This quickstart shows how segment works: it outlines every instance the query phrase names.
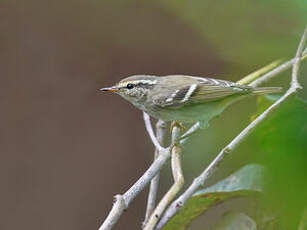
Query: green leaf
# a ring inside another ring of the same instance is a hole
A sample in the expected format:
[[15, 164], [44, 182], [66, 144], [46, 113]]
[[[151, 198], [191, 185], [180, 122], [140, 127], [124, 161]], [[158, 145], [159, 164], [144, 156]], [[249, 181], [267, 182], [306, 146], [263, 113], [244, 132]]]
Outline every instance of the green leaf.
[[248, 216], [242, 213], [232, 212], [231, 212], [224, 215], [219, 222], [214, 228], [213, 230], [255, 230], [257, 229], [255, 221]]
[[194, 194], [186, 203], [182, 209], [177, 215], [173, 217], [163, 229], [168, 230], [166, 229], [173, 230], [171, 229], [181, 230], [185, 229], [192, 221], [194, 219], [201, 215], [211, 207], [230, 199], [235, 197], [248, 196], [259, 194], [262, 190], [262, 184], [264, 173], [264, 169], [261, 165], [252, 164], [244, 167], [239, 170], [225, 179], [210, 187], [199, 191]]
[[[307, 160], [307, 103], [293, 96], [289, 98], [263, 122], [256, 128], [252, 136], [256, 142], [255, 149], [255, 156], [257, 161], [267, 166], [270, 177], [270, 181], [266, 186], [266, 192], [267, 203], [272, 205], [276, 212], [280, 217], [284, 229], [297, 229], [299, 218], [306, 204], [307, 190], [306, 176], [307, 172], [306, 164]], [[260, 97], [258, 100], [258, 108], [257, 115], [263, 111], [277, 99], [273, 97]]]

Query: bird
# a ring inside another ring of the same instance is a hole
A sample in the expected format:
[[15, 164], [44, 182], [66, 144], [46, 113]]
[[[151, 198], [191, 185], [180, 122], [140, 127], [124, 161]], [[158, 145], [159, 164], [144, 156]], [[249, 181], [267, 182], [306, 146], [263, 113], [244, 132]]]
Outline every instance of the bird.
[[261, 95], [266, 94], [277, 93], [281, 91], [281, 87], [254, 87], [240, 84], [225, 80], [216, 79], [212, 78], [183, 75], [169, 75], [165, 76], [145, 75], [133, 75], [123, 79], [113, 86], [99, 89], [101, 90], [118, 94], [139, 109], [147, 113], [152, 117], [165, 121], [170, 121], [184, 123], [191, 123], [200, 122], [205, 128], [212, 118], [220, 114], [231, 104], [248, 96]]

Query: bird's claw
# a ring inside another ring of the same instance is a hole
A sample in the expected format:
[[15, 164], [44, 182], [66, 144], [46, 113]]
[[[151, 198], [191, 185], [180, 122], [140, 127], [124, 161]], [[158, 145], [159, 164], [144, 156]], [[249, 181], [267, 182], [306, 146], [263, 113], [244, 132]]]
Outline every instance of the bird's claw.
[[178, 127], [182, 133], [183, 132], [186, 130], [185, 126], [183, 126], [183, 124], [177, 121], [173, 121], [170, 126], [170, 132], [172, 132], [172, 130], [176, 127]]

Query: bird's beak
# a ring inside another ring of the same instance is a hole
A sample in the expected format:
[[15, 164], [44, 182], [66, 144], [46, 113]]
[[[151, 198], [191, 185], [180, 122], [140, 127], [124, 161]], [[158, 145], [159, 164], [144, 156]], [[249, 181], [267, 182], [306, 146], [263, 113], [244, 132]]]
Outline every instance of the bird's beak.
[[110, 87], [102, 88], [99, 90], [104, 91], [110, 92], [114, 93], [118, 91], [118, 88], [114, 86]]

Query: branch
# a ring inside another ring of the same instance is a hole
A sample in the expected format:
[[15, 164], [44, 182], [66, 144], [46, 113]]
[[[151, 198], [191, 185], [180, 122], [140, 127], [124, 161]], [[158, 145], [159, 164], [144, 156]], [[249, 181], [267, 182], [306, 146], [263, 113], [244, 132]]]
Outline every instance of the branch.
[[274, 68], [278, 66], [281, 62], [281, 60], [276, 60], [278, 61], [275, 61], [266, 66], [262, 67], [261, 69], [257, 70], [256, 71], [251, 73], [238, 81], [237, 83], [242, 85], [246, 85], [250, 83], [251, 82], [255, 81], [257, 79], [262, 75], [266, 74], [267, 73]]
[[157, 150], [160, 151], [162, 149], [163, 149], [156, 137], [153, 130], [150, 119], [150, 117], [147, 113], [143, 112], [143, 117], [146, 129], [150, 137], [152, 142]]
[[99, 229], [100, 230], [107, 230], [112, 229], [112, 228], [118, 221], [120, 217], [123, 212], [127, 207], [124, 200], [122, 195], [116, 195], [114, 196], [115, 200], [112, 209], [104, 222]]
[[179, 142], [181, 145], [185, 143], [186, 143], [186, 142], [190, 136], [194, 134], [194, 132], [195, 134], [197, 130], [201, 128], [200, 122], [197, 122], [189, 128], [184, 134], [179, 137]]
[[[289, 61], [288, 61], [277, 67], [271, 71], [265, 74], [248, 85], [255, 87], [260, 85], [268, 81], [275, 76], [284, 71], [288, 69], [292, 66], [293, 66], [296, 61], [297, 58], [294, 58]], [[300, 58], [301, 61], [307, 58], [307, 47], [303, 52]]]
[[302, 37], [301, 40], [301, 41], [297, 50], [296, 55], [293, 66], [292, 76], [291, 87], [295, 88], [293, 90], [302, 89], [302, 86], [299, 84], [297, 75], [298, 75], [299, 66], [301, 57], [302, 57], [303, 48], [305, 43], [307, 31], [307, 27], [306, 27]]
[[[145, 226], [155, 207], [157, 194], [159, 183], [159, 177], [160, 179], [159, 171], [156, 176], [151, 180], [148, 197], [146, 210], [145, 219], [143, 223], [143, 226]], [[166, 127], [166, 123], [164, 121], [160, 120], [156, 123], [156, 135], [157, 139], [160, 144], [160, 145], [164, 146], [165, 144]], [[156, 148], [155, 153], [154, 161], [155, 160], [157, 159], [159, 155], [159, 152]]]
[[125, 194], [121, 195], [120, 194], [115, 196], [115, 201], [111, 210], [107, 217], [99, 229], [100, 230], [108, 230], [112, 229], [119, 219], [123, 212], [128, 208], [130, 204], [134, 199], [144, 188], [154, 177], [161, 169], [166, 162], [170, 157], [170, 147], [164, 148], [159, 144], [154, 134], [153, 129], [151, 125], [150, 119], [148, 115], [144, 113], [144, 119], [146, 128], [152, 140], [158, 148], [158, 156], [157, 158], [142, 176], [127, 190]]
[[[107, 230], [112, 229], [112, 228], [118, 220], [124, 210], [126, 210], [134, 199], [144, 188], [160, 170], [165, 163], [170, 157], [170, 153], [169, 148], [164, 149], [163, 147], [163, 149], [159, 151], [159, 155], [158, 157], [151, 165], [147, 170], [135, 183], [125, 194], [121, 195], [116, 195], [115, 198], [115, 202], [113, 205], [112, 209], [102, 225], [99, 229], [100, 230]], [[119, 199], [116, 198], [121, 198]]]
[[301, 59], [303, 46], [306, 38], [307, 28], [306, 28], [300, 42], [294, 61], [292, 74], [292, 78], [291, 82], [290, 87], [286, 93], [278, 100], [260, 115], [252, 122], [237, 136], [225, 147], [209, 165], [201, 174], [201, 175], [194, 179], [193, 183], [190, 186], [182, 195], [171, 204], [163, 216], [158, 224], [155, 229], [157, 230], [164, 226], [183, 206], [188, 199], [192, 196], [199, 187], [203, 186], [207, 178], [217, 169], [220, 164], [230, 153], [234, 151], [239, 144], [248, 137], [255, 128], [262, 122], [274, 111], [291, 95], [297, 92], [300, 86], [297, 80], [297, 76], [299, 67], [299, 63]]
[[[148, 222], [145, 227], [144, 230], [152, 230], [155, 226], [162, 214], [169, 204], [180, 190], [182, 188], [184, 181], [181, 165], [180, 154], [181, 156], [181, 147], [176, 145], [172, 148], [172, 157], [171, 162], [172, 170], [174, 181], [174, 183], [169, 190], [164, 196], [161, 200], [152, 214], [149, 219]], [[179, 128], [175, 127], [173, 132], [172, 145], [174, 144], [179, 134]]]

